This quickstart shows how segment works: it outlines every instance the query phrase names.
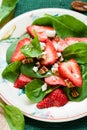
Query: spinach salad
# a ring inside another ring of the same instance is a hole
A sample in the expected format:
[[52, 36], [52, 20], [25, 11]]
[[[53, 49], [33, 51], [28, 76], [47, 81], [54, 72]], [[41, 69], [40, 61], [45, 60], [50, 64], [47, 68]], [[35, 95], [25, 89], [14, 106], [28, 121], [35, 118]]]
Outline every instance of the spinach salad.
[[[25, 91], [26, 96], [33, 102], [38, 104], [38, 102], [40, 102], [51, 93], [57, 89], [62, 89], [64, 93], [67, 97], [69, 101], [81, 101], [87, 98], [87, 25], [72, 16], [68, 15], [54, 16], [47, 14], [44, 15], [44, 16], [33, 21], [32, 25], [27, 26], [25, 34], [18, 38], [14, 38], [14, 43], [13, 41], [7, 50], [6, 55], [6, 60], [8, 64], [8, 66], [4, 69], [2, 73], [2, 77], [7, 80], [8, 80], [14, 84], [13, 88], [14, 87], [21, 89], [23, 88]], [[76, 70], [73, 69], [75, 68], [71, 65], [75, 63], [75, 66]], [[71, 72], [69, 71], [74, 71], [74, 73], [76, 72], [76, 76]], [[64, 71], [64, 66], [66, 66], [66, 67]], [[8, 38], [9, 40], [12, 38]], [[73, 75], [73, 78], [69, 78], [72, 77]], [[67, 75], [70, 74], [69, 76]]]

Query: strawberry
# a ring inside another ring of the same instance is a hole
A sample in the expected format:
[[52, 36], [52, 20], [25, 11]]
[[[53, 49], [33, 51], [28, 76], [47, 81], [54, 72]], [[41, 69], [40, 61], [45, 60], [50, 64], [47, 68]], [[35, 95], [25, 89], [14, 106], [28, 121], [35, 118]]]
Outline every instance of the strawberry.
[[65, 37], [65, 42], [69, 45], [79, 42], [87, 42], [87, 38], [83, 38], [85, 37], [81, 38], [71, 37], [67, 37], [66, 39]]
[[56, 50], [53, 45], [51, 41], [48, 39], [47, 41], [46, 39], [46, 44], [44, 52], [46, 52], [44, 60], [43, 57], [41, 61], [40, 64], [41, 62], [41, 64], [46, 66], [54, 64], [57, 60], [58, 57], [57, 54]]
[[21, 73], [15, 82], [14, 85], [15, 88], [19, 88], [23, 87], [28, 83], [32, 81], [33, 79], [24, 75]]
[[29, 38], [25, 38], [19, 41], [15, 50], [11, 58], [11, 62], [20, 61], [24, 59], [25, 58], [24, 54], [22, 54], [21, 50], [20, 50], [22, 46], [29, 44], [30, 44], [30, 39]]
[[63, 91], [63, 90], [59, 88], [57, 89], [56, 89], [45, 97], [43, 100], [38, 103], [37, 104], [37, 108], [41, 109], [45, 108], [54, 107], [59, 107], [64, 105], [68, 102], [68, 98], [67, 97]]
[[49, 85], [55, 85], [53, 86], [58, 85], [66, 86], [66, 85], [63, 78], [62, 78], [59, 76], [53, 75], [45, 78], [45, 82]]
[[34, 38], [34, 30], [35, 30], [38, 36], [39, 40], [39, 41], [44, 42], [48, 37], [46, 33], [46, 31], [53, 31], [55, 30], [51, 27], [45, 26], [31, 25], [26, 28], [28, 33]]
[[59, 37], [55, 37], [52, 41], [52, 43], [55, 48], [58, 52], [62, 52], [68, 45], [64, 40]]
[[82, 78], [81, 74], [80, 67], [76, 61], [77, 60], [71, 59], [70, 60], [66, 62], [62, 62], [60, 65], [59, 63], [58, 70], [60, 74], [63, 78], [68, 79], [72, 82], [73, 85], [80, 87], [82, 86]]

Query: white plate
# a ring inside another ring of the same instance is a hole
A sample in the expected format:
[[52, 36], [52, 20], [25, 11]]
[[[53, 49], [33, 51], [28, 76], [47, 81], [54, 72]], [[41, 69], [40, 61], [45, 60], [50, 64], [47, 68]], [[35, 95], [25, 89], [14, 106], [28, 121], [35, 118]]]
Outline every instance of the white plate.
[[[87, 99], [86, 99], [82, 101], [77, 103], [75, 102], [70, 102], [64, 106], [62, 107], [56, 107], [40, 110], [36, 108], [36, 105], [31, 103], [25, 95], [25, 93], [24, 95], [20, 89], [18, 89], [14, 88], [12, 83], [9, 82], [3, 79], [2, 79], [1, 75], [0, 75], [0, 95], [3, 100], [8, 104], [10, 104], [18, 107], [26, 116], [37, 120], [49, 122], [60, 122], [69, 121], [73, 120], [78, 119], [87, 115]], [[42, 9], [29, 12], [28, 12], [17, 17], [11, 21], [1, 29], [0, 34], [0, 40], [4, 34], [15, 24], [16, 25], [16, 29], [13, 34], [13, 37], [18, 37], [22, 35], [26, 30], [26, 26], [27, 26], [32, 23], [33, 20], [39, 17], [44, 15], [46, 13], [55, 15], [57, 14], [61, 15], [62, 14], [69, 14], [77, 18], [86, 23], [87, 23], [87, 16], [81, 14], [76, 12], [64, 9], [55, 9], [52, 8], [48, 9]], [[2, 73], [2, 71], [6, 66], [6, 51], [9, 45], [9, 43], [0, 43], [0, 74]]]

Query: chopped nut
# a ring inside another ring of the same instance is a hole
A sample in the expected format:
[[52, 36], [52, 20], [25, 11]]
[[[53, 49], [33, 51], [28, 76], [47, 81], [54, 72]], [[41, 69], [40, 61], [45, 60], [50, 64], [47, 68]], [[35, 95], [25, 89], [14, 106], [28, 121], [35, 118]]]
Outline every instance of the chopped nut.
[[51, 69], [53, 74], [55, 75], [59, 75], [58, 70], [59, 69], [53, 68]]
[[59, 42], [60, 38], [61, 37], [57, 36], [53, 39], [57, 42]]
[[76, 0], [78, 1], [73, 1], [71, 4], [71, 5], [73, 8], [74, 9], [78, 11], [82, 11], [83, 12], [87, 11], [87, 2], [80, 1]]
[[22, 60], [23, 65], [24, 64], [28, 63], [32, 63], [33, 61], [32, 57], [31, 59], [26, 58]]
[[39, 71], [40, 74], [46, 74], [44, 73], [48, 72], [48, 68], [47, 68], [44, 66], [42, 66]]
[[75, 87], [70, 80], [66, 79], [65, 81], [66, 85], [68, 88], [72, 88]]
[[76, 97], [75, 98], [79, 96], [79, 93], [77, 92], [75, 88], [73, 88], [71, 93], [72, 97]]
[[58, 70], [58, 63], [56, 63], [52, 66], [51, 70], [53, 74], [58, 75], [59, 75]]

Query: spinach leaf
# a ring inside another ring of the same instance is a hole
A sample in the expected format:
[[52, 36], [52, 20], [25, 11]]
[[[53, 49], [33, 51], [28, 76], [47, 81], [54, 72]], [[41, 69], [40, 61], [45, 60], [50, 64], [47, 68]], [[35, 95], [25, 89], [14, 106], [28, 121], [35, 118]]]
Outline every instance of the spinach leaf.
[[15, 39], [15, 43], [14, 41], [8, 48], [6, 52], [6, 61], [9, 65], [11, 58], [11, 57], [13, 53], [16, 48], [18, 41], [18, 39]]
[[3, 71], [2, 73], [2, 77], [12, 82], [14, 82], [17, 78], [20, 72], [20, 70], [21, 62], [17, 61], [18, 62], [13, 62], [8, 65]]
[[49, 26], [53, 26], [51, 18], [50, 20], [49, 17], [45, 16], [44, 17], [38, 18], [34, 20], [32, 24], [34, 25], [38, 25]]
[[42, 85], [44, 85], [44, 81], [43, 81], [39, 79], [34, 79], [34, 80], [26, 85], [25, 89], [25, 93], [30, 100], [35, 103], [40, 101], [48, 94], [58, 87], [59, 86], [53, 87], [48, 87], [48, 89], [44, 91], [42, 91]]
[[[15, 50], [18, 43], [18, 42], [24, 38], [30, 38], [29, 34], [25, 33], [27, 34], [23, 34], [20, 38], [15, 38], [15, 41], [12, 42], [11, 40], [11, 44], [8, 48], [6, 54], [6, 60], [9, 65], [10, 61], [12, 55]], [[6, 41], [8, 40], [3, 40]], [[10, 39], [9, 40], [10, 42]]]
[[8, 123], [9, 126], [11, 130], [24, 130], [25, 124], [24, 117], [21, 111], [16, 107], [9, 105], [2, 104], [0, 101], [0, 105], [4, 110], [4, 114]]
[[61, 22], [75, 34], [76, 34], [77, 37], [87, 37], [87, 26], [82, 22], [76, 18], [71, 16], [72, 15], [62, 15], [58, 17], [58, 20]]
[[2, 4], [0, 8], [0, 28], [8, 21], [12, 18], [13, 18], [14, 13], [13, 13], [15, 8], [18, 1], [19, 0], [12, 0], [14, 1], [10, 0], [2, 0]]
[[48, 14], [45, 14], [45, 17], [39, 18], [34, 21], [33, 24], [43, 25], [47, 26], [45, 25], [53, 26], [57, 33], [57, 36], [58, 34], [61, 38], [65, 38], [70, 36], [79, 37], [87, 37], [87, 27], [84, 23], [77, 19], [72, 16], [68, 15], [57, 16], [53, 16]]
[[83, 84], [82, 87], [76, 87], [76, 91], [78, 92], [79, 96], [75, 98], [73, 96], [72, 98], [71, 91], [72, 93], [72, 88], [66, 88], [68, 87], [64, 88], [66, 93], [68, 97], [71, 101], [81, 101], [85, 99], [86, 97], [87, 99], [87, 64], [83, 65], [81, 65], [82, 75], [83, 80]]
[[21, 51], [25, 56], [30, 57], [38, 57], [42, 52], [40, 45], [40, 43], [38, 39], [37, 34], [34, 39], [33, 39], [31, 44], [23, 46], [21, 49]]
[[64, 49], [64, 52], [63, 50], [62, 54], [65, 60], [66, 58], [67, 60], [71, 58], [77, 59], [76, 60], [78, 63], [83, 64], [87, 63], [87, 43], [82, 42], [78, 42], [78, 43], [73, 44]]
[[20, 70], [21, 68], [21, 71], [24, 75], [36, 78], [44, 78], [44, 77], [52, 75], [51, 71], [50, 70], [46, 73], [42, 75], [41, 73], [40, 75], [39, 71], [35, 72], [34, 73], [33, 67], [36, 65], [33, 63], [29, 63], [31, 64], [22, 64]]

